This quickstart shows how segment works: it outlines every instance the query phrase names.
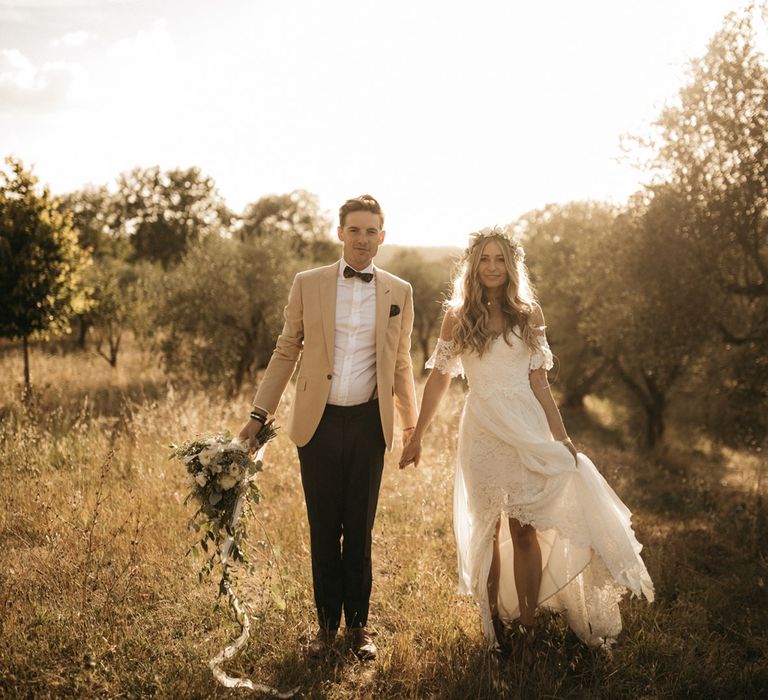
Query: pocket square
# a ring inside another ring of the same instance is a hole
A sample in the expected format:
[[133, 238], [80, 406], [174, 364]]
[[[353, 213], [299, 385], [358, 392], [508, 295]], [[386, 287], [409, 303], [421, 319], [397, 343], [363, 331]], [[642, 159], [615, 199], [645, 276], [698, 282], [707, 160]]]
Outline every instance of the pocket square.
[[397, 305], [390, 305], [389, 318], [394, 317], [400, 314], [400, 307]]

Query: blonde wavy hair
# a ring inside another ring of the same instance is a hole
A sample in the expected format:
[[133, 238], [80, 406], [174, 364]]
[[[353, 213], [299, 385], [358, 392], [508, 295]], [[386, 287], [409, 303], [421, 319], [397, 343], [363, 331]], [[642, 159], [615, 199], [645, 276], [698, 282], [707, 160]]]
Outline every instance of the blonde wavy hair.
[[531, 318], [537, 302], [524, 260], [524, 251], [509, 230], [497, 227], [483, 229], [470, 234], [470, 240], [454, 277], [452, 297], [446, 302], [446, 309], [452, 311], [456, 321], [452, 334], [456, 355], [466, 350], [473, 350], [482, 356], [489, 348], [495, 337], [489, 325], [490, 316], [478, 272], [481, 256], [487, 243], [492, 240], [497, 242], [501, 249], [507, 274], [507, 286], [502, 298], [501, 308], [504, 320], [504, 340], [511, 345], [511, 335], [517, 336], [533, 351], [537, 347], [535, 338], [538, 328], [533, 326]]

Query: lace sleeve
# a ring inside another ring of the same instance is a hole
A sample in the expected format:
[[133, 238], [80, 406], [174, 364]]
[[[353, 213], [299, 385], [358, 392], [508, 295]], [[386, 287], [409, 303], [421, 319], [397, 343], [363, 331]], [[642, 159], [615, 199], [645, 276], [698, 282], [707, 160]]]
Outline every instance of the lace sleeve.
[[548, 344], [544, 330], [544, 325], [536, 329], [538, 332], [535, 337], [537, 348], [532, 351], [529, 364], [529, 371], [540, 369], [551, 370], [553, 366], [553, 355]]
[[432, 355], [425, 364], [426, 369], [435, 368], [443, 374], [447, 374], [453, 377], [460, 376], [464, 377], [464, 370], [459, 356], [453, 353], [454, 344], [453, 341], [447, 341], [439, 338], [434, 351]]

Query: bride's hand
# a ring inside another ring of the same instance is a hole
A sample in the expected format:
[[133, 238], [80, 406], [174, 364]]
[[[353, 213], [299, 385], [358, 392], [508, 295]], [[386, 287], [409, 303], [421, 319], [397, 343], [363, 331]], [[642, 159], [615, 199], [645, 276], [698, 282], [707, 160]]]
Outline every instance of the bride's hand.
[[416, 468], [419, 464], [421, 453], [421, 443], [419, 438], [418, 440], [414, 434], [405, 445], [399, 462], [400, 469], [405, 468], [408, 464], [413, 463]]
[[578, 453], [571, 439], [567, 438], [564, 440], [560, 441], [568, 450], [573, 456], [576, 463], [578, 464], [578, 458], [577, 460]]

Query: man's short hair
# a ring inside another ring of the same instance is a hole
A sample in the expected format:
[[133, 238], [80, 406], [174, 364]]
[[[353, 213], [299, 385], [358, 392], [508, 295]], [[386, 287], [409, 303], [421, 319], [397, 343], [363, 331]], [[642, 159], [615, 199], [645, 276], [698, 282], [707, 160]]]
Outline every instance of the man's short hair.
[[339, 214], [340, 227], [344, 227], [346, 216], [350, 213], [358, 211], [368, 211], [379, 216], [382, 229], [384, 225], [384, 215], [380, 205], [374, 197], [368, 194], [364, 194], [357, 197], [349, 199], [340, 207]]

